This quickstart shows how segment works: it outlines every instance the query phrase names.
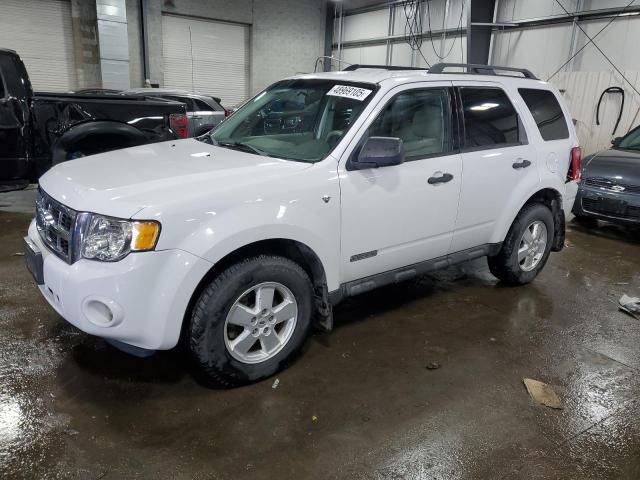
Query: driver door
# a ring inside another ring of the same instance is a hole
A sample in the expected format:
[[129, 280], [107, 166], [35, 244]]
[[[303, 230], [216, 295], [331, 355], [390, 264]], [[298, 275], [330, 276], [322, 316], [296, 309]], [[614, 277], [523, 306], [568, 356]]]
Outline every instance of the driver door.
[[[449, 251], [456, 219], [462, 172], [462, 162], [458, 146], [452, 86], [450, 82], [413, 83], [394, 89], [382, 99], [377, 115], [358, 132], [357, 139], [345, 153], [339, 165], [339, 173], [341, 192], [341, 247], [342, 283], [446, 255]], [[398, 137], [403, 140], [406, 156], [405, 162], [399, 165], [361, 170], [351, 169], [349, 161], [352, 155], [357, 155], [362, 144], [370, 136]]]

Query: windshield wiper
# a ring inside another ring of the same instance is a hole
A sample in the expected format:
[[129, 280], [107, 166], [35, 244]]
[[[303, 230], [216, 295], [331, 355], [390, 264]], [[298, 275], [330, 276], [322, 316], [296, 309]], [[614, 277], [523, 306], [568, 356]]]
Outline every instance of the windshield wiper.
[[229, 148], [256, 154], [264, 156], [272, 156], [267, 153], [253, 146], [246, 143], [240, 142], [216, 142], [215, 145], [227, 148]]

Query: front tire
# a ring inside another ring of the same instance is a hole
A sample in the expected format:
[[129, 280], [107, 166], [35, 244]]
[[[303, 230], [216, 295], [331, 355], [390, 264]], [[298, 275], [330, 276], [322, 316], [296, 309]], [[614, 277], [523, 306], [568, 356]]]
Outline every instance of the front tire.
[[213, 386], [230, 387], [251, 383], [269, 377], [287, 366], [303, 346], [310, 330], [314, 301], [312, 284], [307, 274], [298, 264], [284, 257], [263, 255], [244, 260], [226, 269], [207, 285], [195, 303], [189, 327], [189, 342], [191, 354], [198, 369], [204, 376], [205, 382]]
[[502, 245], [500, 252], [496, 255], [488, 258], [488, 263], [491, 273], [506, 284], [513, 285], [523, 285], [531, 282], [543, 268], [549, 256], [555, 233], [553, 215], [549, 208], [542, 204], [536, 203], [527, 205], [520, 211], [513, 223]]

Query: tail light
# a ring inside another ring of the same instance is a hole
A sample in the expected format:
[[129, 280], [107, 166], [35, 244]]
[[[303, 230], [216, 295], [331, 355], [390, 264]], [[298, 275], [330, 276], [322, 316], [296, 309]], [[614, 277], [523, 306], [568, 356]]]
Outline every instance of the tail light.
[[571, 149], [569, 170], [567, 174], [567, 181], [576, 181], [580, 180], [581, 176], [581, 162], [582, 156], [580, 147], [575, 147]]
[[184, 114], [170, 114], [170, 125], [171, 129], [175, 132], [178, 137], [183, 138], [188, 138], [188, 117]]
[[225, 109], [225, 118], [231, 116], [231, 114], [234, 113], [230, 110]]

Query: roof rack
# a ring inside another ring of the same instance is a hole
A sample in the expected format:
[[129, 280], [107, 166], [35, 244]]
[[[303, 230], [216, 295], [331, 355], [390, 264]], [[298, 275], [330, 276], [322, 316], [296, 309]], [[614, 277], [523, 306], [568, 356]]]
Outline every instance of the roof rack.
[[[529, 69], [487, 65], [475, 64], [453, 63], [439, 63], [433, 65], [428, 69], [428, 73], [433, 74], [439, 74], [446, 73], [444, 70], [451, 67], [465, 68], [467, 72], [459, 72], [462, 73], [484, 75], [493, 75], [500, 76], [500, 71], [509, 72], [516, 72], [522, 74], [523, 78], [534, 79], [538, 79]], [[448, 72], [452, 74], [456, 72]]]
[[420, 70], [425, 71], [425, 68], [417, 67], [394, 66], [384, 65], [359, 64], [353, 64], [346, 67], [343, 71], [353, 71], [361, 69], [380, 69], [392, 71], [409, 70]]
[[[511, 72], [520, 73], [524, 78], [531, 79], [538, 79], [529, 69], [478, 64], [450, 63], [436, 63], [429, 68], [417, 67], [394, 66], [384, 65], [360, 64], [349, 65], [342, 71], [355, 71], [361, 69], [379, 69], [391, 71], [414, 70], [426, 71], [431, 74], [458, 73], [484, 75], [507, 76], [512, 75], [504, 75], [498, 72]], [[466, 72], [445, 72], [444, 69], [451, 68], [464, 68]]]

